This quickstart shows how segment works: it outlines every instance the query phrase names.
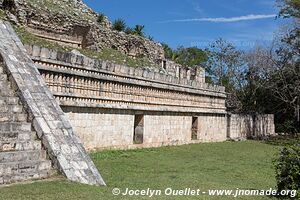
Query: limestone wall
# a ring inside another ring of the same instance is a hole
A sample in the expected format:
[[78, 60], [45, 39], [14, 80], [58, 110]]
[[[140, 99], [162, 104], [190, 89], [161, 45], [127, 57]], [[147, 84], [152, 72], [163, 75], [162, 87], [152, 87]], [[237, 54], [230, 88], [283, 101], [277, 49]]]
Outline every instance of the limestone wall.
[[275, 134], [274, 115], [258, 115], [254, 116], [250, 115], [244, 115], [232, 114], [228, 116], [228, 137], [232, 139], [239, 139], [254, 138], [258, 138]]
[[63, 109], [71, 123], [74, 130], [87, 150], [91, 150], [107, 148], [123, 148], [129, 145], [133, 145], [133, 133], [134, 115], [130, 114], [124, 111], [118, 111], [98, 109], [81, 108], [73, 107], [63, 107]]
[[145, 119], [144, 134], [144, 146], [149, 147], [155, 147], [165, 145], [173, 145], [186, 144], [191, 143], [191, 135], [192, 117], [190, 116], [174, 115], [167, 114], [163, 115], [146, 115], [144, 121]]
[[199, 116], [198, 121], [198, 139], [202, 142], [212, 142], [225, 141], [227, 138], [226, 134], [227, 132], [226, 128], [227, 126], [227, 116], [221, 114], [219, 115], [203, 114]]
[[[188, 144], [193, 143], [207, 142], [226, 141], [226, 120], [225, 115], [214, 115], [208, 116], [206, 115], [194, 116], [190, 114], [154, 112], [145, 112], [130, 110], [118, 110], [104, 109], [86, 108], [70, 107], [63, 106], [63, 109], [80, 139], [87, 150], [116, 149], [127, 149], [153, 147]], [[134, 138], [134, 122], [137, 115], [143, 115], [143, 125], [142, 129], [143, 139], [143, 143], [135, 143]], [[192, 125], [194, 117], [199, 119], [198, 132], [197, 138], [192, 138]]]
[[[49, 88], [68, 116], [76, 132], [87, 150], [113, 148], [123, 149], [130, 148], [155, 147], [166, 145], [174, 145], [194, 143], [205, 141], [222, 141], [226, 140], [225, 108], [225, 101], [226, 95], [223, 87], [210, 85], [200, 80], [192, 80], [182, 76], [178, 77], [162, 74], [144, 69], [117, 65], [113, 63], [89, 58], [68, 53], [64, 53], [34, 46], [27, 46], [27, 51], [32, 57]], [[199, 117], [200, 123], [198, 133], [192, 140], [193, 120]], [[137, 118], [143, 118], [142, 122], [136, 122]], [[136, 128], [136, 123], [141, 124]]]

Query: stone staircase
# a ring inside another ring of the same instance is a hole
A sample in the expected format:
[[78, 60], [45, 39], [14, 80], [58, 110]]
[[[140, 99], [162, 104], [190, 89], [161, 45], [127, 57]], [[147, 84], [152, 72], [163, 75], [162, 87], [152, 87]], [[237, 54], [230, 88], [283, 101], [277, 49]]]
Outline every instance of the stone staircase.
[[51, 165], [51, 161], [47, 158], [46, 152], [43, 148], [41, 142], [37, 137], [36, 132], [32, 130], [32, 123], [27, 121], [27, 116], [19, 99], [13, 90], [0, 62], [0, 184], [8, 184], [21, 181], [36, 179], [41, 179], [49, 177], [53, 172]]

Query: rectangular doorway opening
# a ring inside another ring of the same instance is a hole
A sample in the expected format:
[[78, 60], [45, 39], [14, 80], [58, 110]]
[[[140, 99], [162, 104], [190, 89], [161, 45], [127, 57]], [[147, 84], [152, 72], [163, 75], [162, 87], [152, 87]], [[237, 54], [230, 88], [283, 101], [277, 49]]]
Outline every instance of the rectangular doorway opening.
[[136, 144], [141, 144], [143, 143], [144, 127], [144, 115], [135, 115], [134, 120], [134, 134], [133, 143]]
[[197, 140], [198, 138], [198, 117], [192, 117], [192, 130], [191, 139], [193, 140]]

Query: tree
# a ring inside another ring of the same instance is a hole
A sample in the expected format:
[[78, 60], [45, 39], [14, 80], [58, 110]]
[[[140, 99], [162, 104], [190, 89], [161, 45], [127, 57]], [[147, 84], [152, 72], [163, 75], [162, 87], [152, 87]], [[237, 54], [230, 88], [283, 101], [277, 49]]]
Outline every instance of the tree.
[[165, 57], [168, 59], [172, 60], [184, 66], [194, 67], [195, 66], [199, 66], [203, 64], [207, 59], [207, 56], [205, 51], [196, 47], [188, 47], [190, 48], [178, 47], [175, 51], [166, 44], [164, 42], [162, 45], [165, 53]]
[[122, 19], [118, 19], [114, 21], [112, 25], [112, 29], [117, 31], [121, 31], [119, 32], [124, 31], [125, 31], [126, 27], [126, 24], [124, 20]]
[[166, 43], [162, 43], [162, 46], [164, 50], [165, 56], [165, 58], [171, 60], [176, 61], [176, 59], [178, 56], [176, 50], [174, 50], [167, 45]]
[[298, 0], [277, 0], [278, 7], [280, 8], [279, 17], [288, 18], [293, 17], [300, 18], [300, 1]]
[[300, 13], [300, 2], [297, 0], [280, 0], [278, 1], [280, 9], [279, 17], [287, 18], [291, 18], [293, 19], [292, 23], [288, 26], [286, 31], [280, 35], [276, 48], [276, 59], [274, 59], [275, 66], [276, 68], [272, 74], [271, 81], [270, 81], [274, 95], [277, 98], [281, 101], [286, 105], [286, 109], [291, 116], [293, 116], [296, 122], [295, 126], [300, 130], [300, 63], [300, 19], [299, 21]]
[[245, 63], [243, 59], [244, 52], [240, 51], [232, 44], [228, 42], [221, 38], [220, 38], [210, 44], [206, 51], [207, 51], [208, 59], [205, 64], [205, 68], [207, 72], [207, 75], [211, 81], [215, 84], [225, 86], [226, 90], [229, 94], [228, 98], [226, 103], [229, 110], [237, 112], [241, 110], [242, 105], [238, 93], [243, 87], [245, 80], [245, 76], [246, 72], [245, 67]]
[[221, 38], [217, 39], [217, 40], [210, 44], [208, 49], [206, 49], [208, 55], [208, 59], [205, 66], [206, 66], [206, 70], [208, 71], [209, 75], [214, 82], [216, 84], [225, 86], [229, 86], [229, 82], [234, 83], [236, 83], [236, 75], [238, 75], [238, 72], [244, 64], [243, 61], [243, 52], [238, 50], [237, 49], [234, 45], [228, 42]]
[[199, 66], [203, 64], [207, 59], [207, 57], [206, 52], [196, 47], [190, 47], [188, 48], [180, 47], [176, 50], [175, 55], [173, 55], [173, 57], [176, 62], [182, 65], [187, 66], [193, 67], [194, 66]]

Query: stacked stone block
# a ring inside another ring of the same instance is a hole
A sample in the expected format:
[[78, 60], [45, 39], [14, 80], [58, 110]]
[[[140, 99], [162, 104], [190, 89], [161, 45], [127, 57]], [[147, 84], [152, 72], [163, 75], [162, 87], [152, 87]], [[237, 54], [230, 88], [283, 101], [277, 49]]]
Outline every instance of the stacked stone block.
[[70, 124], [66, 117], [46, 85], [35, 65], [30, 58], [20, 40], [17, 36], [12, 27], [8, 22], [4, 22], [0, 20], [0, 59], [4, 64], [7, 74], [9, 74], [10, 80], [17, 92], [20, 99], [25, 107], [31, 121], [34, 129], [41, 140], [54, 167], [69, 179], [69, 180], [86, 184], [95, 185], [105, 185], [105, 184], [95, 165], [87, 154], [79, 139], [76, 137]]
[[47, 157], [46, 151], [43, 148], [41, 142], [37, 137], [36, 132], [32, 130], [32, 124], [27, 121], [27, 116], [19, 99], [13, 90], [10, 83], [7, 79], [7, 74], [4, 73], [3, 65], [0, 65], [0, 184], [7, 184], [25, 180], [46, 178], [52, 174], [51, 161]]

